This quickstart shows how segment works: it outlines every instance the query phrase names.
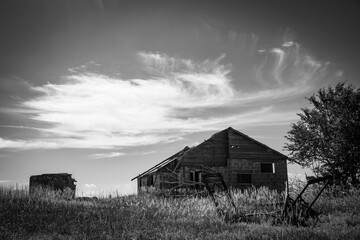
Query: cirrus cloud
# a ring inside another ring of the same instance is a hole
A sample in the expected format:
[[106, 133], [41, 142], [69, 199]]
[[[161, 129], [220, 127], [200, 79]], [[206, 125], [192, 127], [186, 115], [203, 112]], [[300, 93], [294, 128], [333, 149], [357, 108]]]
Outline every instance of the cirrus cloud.
[[122, 156], [126, 155], [124, 154], [126, 153], [118, 152], [112, 152], [108, 153], [104, 153], [92, 154], [87, 157], [90, 159], [97, 159], [112, 158]]
[[[247, 91], [235, 86], [236, 81], [231, 74], [231, 65], [223, 63], [225, 54], [213, 60], [197, 61], [172, 57], [163, 53], [151, 52], [138, 52], [137, 56], [140, 58], [149, 74], [148, 78], [119, 79], [107, 76], [103, 74], [86, 71], [86, 66], [79, 69], [73, 68], [70, 74], [63, 83], [51, 83], [31, 88], [39, 95], [21, 103], [20, 109], [24, 109], [31, 120], [45, 123], [51, 127], [37, 128], [18, 126], [20, 128], [36, 130], [39, 134], [29, 139], [8, 139], [0, 138], [0, 148], [32, 149], [41, 148], [93, 148], [106, 149], [162, 143], [180, 140], [188, 133], [215, 130], [230, 126], [259, 126], [287, 124], [296, 119], [296, 110], [283, 110], [274, 105], [275, 102], [286, 101], [314, 90], [316, 82], [329, 75], [328, 64], [317, 60], [301, 48], [299, 44], [289, 41], [278, 47], [260, 51], [259, 54], [263, 56], [261, 63], [254, 68], [254, 81], [261, 83], [262, 88], [254, 91]], [[91, 159], [118, 157], [123, 154], [118, 152], [89, 155]]]

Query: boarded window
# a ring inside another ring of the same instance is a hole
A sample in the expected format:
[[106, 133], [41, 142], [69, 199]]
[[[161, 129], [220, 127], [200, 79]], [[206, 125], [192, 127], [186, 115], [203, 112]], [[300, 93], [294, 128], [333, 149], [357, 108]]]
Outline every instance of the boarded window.
[[152, 176], [148, 176], [147, 179], [147, 186], [153, 186], [154, 185], [153, 176], [151, 175]]
[[264, 173], [274, 173], [274, 168], [273, 163], [261, 163], [261, 172]]
[[237, 182], [241, 184], [251, 184], [252, 182], [252, 175], [250, 174], [237, 174]]

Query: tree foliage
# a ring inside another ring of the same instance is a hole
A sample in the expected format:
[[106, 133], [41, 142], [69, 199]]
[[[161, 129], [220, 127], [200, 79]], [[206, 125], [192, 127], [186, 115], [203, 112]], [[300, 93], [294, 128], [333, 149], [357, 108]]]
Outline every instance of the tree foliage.
[[355, 89], [353, 85], [342, 82], [333, 87], [323, 88], [309, 98], [308, 99], [313, 108], [302, 108], [302, 113], [297, 115], [301, 118], [298, 122], [291, 125], [291, 129], [285, 137], [290, 141], [283, 147], [290, 152], [290, 161], [299, 164], [304, 167], [311, 167], [315, 174], [322, 175], [328, 173], [336, 176], [345, 181], [350, 176], [353, 183], [359, 182], [356, 176], [360, 171], [360, 89]]

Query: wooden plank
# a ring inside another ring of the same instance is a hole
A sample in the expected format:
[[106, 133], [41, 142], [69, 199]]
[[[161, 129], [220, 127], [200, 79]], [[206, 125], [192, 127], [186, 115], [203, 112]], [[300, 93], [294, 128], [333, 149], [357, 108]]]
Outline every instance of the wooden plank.
[[227, 154], [208, 154], [202, 153], [204, 154], [196, 154], [188, 156], [185, 157], [188, 158], [193, 159], [197, 158], [202, 159], [208, 158], [210, 159], [215, 158], [228, 159]]
[[199, 151], [193, 152], [195, 155], [195, 153], [198, 154], [205, 152], [211, 153], [212, 152], [216, 152], [225, 153], [227, 152], [227, 148], [219, 149], [221, 148], [215, 149], [217, 148], [206, 148], [208, 149], [204, 148], [206, 149], [202, 149]]
[[193, 155], [210, 154], [224, 154], [228, 152], [227, 149], [221, 149], [209, 148], [207, 149], [200, 149], [196, 151], [189, 152], [189, 153], [185, 155], [189, 156]]
[[215, 159], [211, 160], [195, 159], [189, 159], [185, 161], [182, 162], [185, 164], [189, 162], [204, 163], [204, 164], [207, 163], [218, 163], [225, 164], [226, 166], [227, 162], [227, 161], [223, 159]]
[[266, 161], [271, 159], [272, 160], [279, 160], [285, 161], [285, 159], [281, 159], [279, 156], [269, 155], [249, 155], [233, 154], [228, 157], [235, 159], [244, 159], [253, 160]]
[[229, 153], [232, 154], [238, 154], [251, 155], [268, 156], [275, 156], [280, 157], [279, 155], [273, 152], [265, 151], [256, 151], [248, 149], [249, 150], [244, 151], [240, 149], [231, 149]]
[[192, 151], [191, 149], [191, 153], [193, 151], [197, 151], [201, 149], [208, 148], [225, 148], [229, 145], [227, 143], [223, 143], [215, 142], [213, 143], [209, 143], [201, 145], [200, 145], [194, 149]]
[[220, 157], [218, 156], [214, 157], [216, 156], [212, 156], [210, 157], [190, 157], [184, 158], [182, 162], [184, 163], [185, 162], [189, 162], [193, 161], [200, 162], [227, 162], [227, 157], [225, 156], [220, 156]]
[[262, 146], [258, 144], [257, 144], [254, 142], [247, 139], [239, 140], [241, 139], [236, 139], [229, 141], [229, 144], [233, 144], [246, 145], [255, 145], [261, 147], [265, 147], [263, 146]]
[[235, 145], [240, 147], [242, 148], [247, 147], [251, 147], [257, 149], [269, 149], [265, 147], [257, 144], [250, 141], [245, 142], [235, 141], [230, 141], [229, 143], [229, 147], [231, 145]]
[[229, 131], [228, 134], [229, 137], [235, 137], [233, 136], [241, 138], [245, 138], [245, 137], [241, 135], [234, 131]]
[[240, 151], [245, 152], [265, 152], [274, 153], [271, 151], [266, 150], [268, 149], [261, 148], [257, 148], [253, 146], [249, 146], [243, 147], [235, 145], [234, 147], [230, 146], [229, 150], [231, 151], [240, 152]]
[[221, 162], [223, 163], [219, 162], [218, 163], [216, 162], [188, 162], [183, 164], [186, 166], [194, 166], [192, 167], [196, 166], [201, 167], [201, 166], [214, 167], [226, 167], [227, 165], [228, 164]]
[[236, 151], [230, 151], [230, 156], [239, 155], [243, 155], [250, 156], [248, 155], [255, 156], [277, 156], [273, 154], [272, 153], [262, 152], [252, 152]]
[[227, 154], [223, 153], [197, 153], [199, 154], [194, 154], [186, 156], [186, 158], [227, 158]]

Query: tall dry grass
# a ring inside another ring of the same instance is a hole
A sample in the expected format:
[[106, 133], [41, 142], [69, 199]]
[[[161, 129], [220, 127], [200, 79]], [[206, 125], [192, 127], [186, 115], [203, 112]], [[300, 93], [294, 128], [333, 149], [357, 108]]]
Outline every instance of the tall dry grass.
[[353, 194], [345, 195], [335, 198], [325, 194], [320, 198], [315, 207], [318, 211], [322, 211], [321, 222], [310, 228], [300, 228], [278, 225], [274, 226], [264, 218], [252, 223], [228, 221], [235, 214], [244, 214], [254, 212], [269, 212], [279, 209], [279, 201], [283, 200], [284, 195], [264, 188], [252, 189], [242, 192], [238, 190], [230, 190], [238, 212], [234, 210], [224, 195], [218, 194], [219, 207], [224, 214], [219, 214], [210, 198], [205, 197], [171, 198], [166, 198], [149, 193], [112, 198], [101, 198], [97, 200], [81, 201], [74, 199], [69, 199], [64, 195], [43, 189], [30, 197], [27, 189], [12, 189], [0, 187], [0, 239], [360, 239], [360, 191], [356, 190]]

